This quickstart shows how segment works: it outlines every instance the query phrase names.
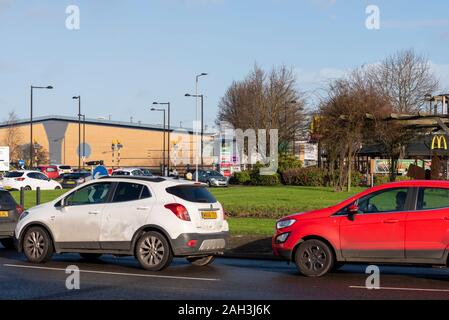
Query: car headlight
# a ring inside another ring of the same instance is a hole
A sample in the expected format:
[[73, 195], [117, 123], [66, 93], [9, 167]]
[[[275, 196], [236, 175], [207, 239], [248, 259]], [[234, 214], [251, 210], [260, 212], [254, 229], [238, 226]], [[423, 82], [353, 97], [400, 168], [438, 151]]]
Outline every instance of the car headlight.
[[277, 235], [275, 242], [278, 244], [285, 243], [288, 238], [290, 234], [289, 232], [287, 233], [282, 234], [278, 236]]
[[289, 227], [293, 225], [296, 221], [295, 219], [287, 219], [289, 220], [284, 220], [278, 221], [276, 226], [278, 230], [281, 229]]
[[25, 218], [25, 217], [29, 215], [29, 213], [30, 212], [26, 211], [24, 212], [20, 215], [19, 220], [20, 221]]
[[211, 178], [210, 180], [211, 182], [215, 182], [218, 181], [214, 178]]

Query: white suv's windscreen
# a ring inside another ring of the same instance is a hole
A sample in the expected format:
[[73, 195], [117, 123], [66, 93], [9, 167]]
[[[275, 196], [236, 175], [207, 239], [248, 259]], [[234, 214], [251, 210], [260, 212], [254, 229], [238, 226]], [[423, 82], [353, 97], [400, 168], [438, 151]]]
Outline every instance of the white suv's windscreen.
[[203, 203], [213, 203], [217, 202], [213, 195], [209, 192], [207, 188], [202, 186], [182, 185], [178, 185], [180, 186], [175, 186], [166, 188], [167, 192], [182, 199], [190, 202]]

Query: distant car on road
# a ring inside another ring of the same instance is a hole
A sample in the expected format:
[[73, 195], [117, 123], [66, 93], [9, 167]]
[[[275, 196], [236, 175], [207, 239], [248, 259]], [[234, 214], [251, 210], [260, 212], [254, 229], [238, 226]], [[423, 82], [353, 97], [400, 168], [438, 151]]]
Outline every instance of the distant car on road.
[[55, 166], [58, 168], [59, 175], [70, 173], [73, 173], [73, 170], [71, 166], [67, 165], [56, 164]]
[[42, 165], [35, 168], [39, 171], [45, 174], [48, 178], [52, 179], [56, 179], [60, 176], [59, 171], [57, 166], [49, 165]]
[[47, 177], [46, 175], [39, 171], [23, 170], [18, 171], [11, 171], [6, 173], [3, 178], [0, 182], [0, 186], [8, 190], [20, 190], [23, 186], [24, 190], [34, 190], [36, 190], [39, 186], [41, 190], [45, 190], [62, 189], [62, 186], [57, 182]]
[[62, 178], [61, 184], [64, 189], [69, 189], [77, 187], [77, 186], [82, 184], [93, 179], [92, 174], [89, 172], [86, 171], [82, 172], [76, 172], [69, 174], [64, 174]]
[[143, 268], [153, 271], [161, 270], [170, 264], [174, 256], [186, 258], [190, 263], [199, 266], [208, 265], [214, 260], [214, 256], [222, 253], [227, 245], [229, 230], [222, 206], [204, 186], [161, 178], [133, 177], [106, 177], [88, 182], [50, 202], [30, 209], [23, 213], [15, 231], [18, 243], [18, 250], [24, 252], [28, 260], [33, 263], [43, 263], [49, 260], [53, 253], [78, 252], [86, 259], [95, 259], [103, 254], [128, 255], [135, 256]]
[[139, 168], [119, 168], [121, 169], [116, 169], [112, 172], [112, 176], [145, 176], [144, 172]]
[[[220, 172], [213, 170], [198, 170], [198, 181], [201, 182], [208, 184], [209, 187], [214, 187], [212, 186], [218, 187], [222, 186], [223, 187], [227, 187], [228, 185], [228, 179], [221, 174]], [[194, 172], [192, 176], [192, 180], [196, 180], [196, 172]]]
[[144, 168], [139, 168], [142, 172], [144, 176], [146, 176], [150, 177], [154, 176], [150, 169]]
[[275, 254], [295, 263], [299, 271], [306, 276], [319, 277], [344, 263], [416, 264], [448, 266], [449, 244], [449, 181], [424, 181], [406, 181], [387, 184], [369, 189], [332, 207], [288, 216], [279, 220], [276, 225], [277, 231], [273, 238], [273, 249]]
[[16, 203], [15, 199], [11, 195], [8, 191], [0, 188], [0, 243], [7, 249], [13, 249], [14, 247], [13, 237], [15, 228], [20, 216], [24, 212], [23, 207]]

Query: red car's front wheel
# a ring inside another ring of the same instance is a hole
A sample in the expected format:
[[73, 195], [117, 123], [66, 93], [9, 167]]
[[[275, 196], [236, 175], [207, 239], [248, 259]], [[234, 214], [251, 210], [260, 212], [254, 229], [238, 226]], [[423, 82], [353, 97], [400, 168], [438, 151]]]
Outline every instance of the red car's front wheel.
[[298, 269], [303, 275], [310, 277], [319, 277], [324, 275], [330, 271], [333, 267], [335, 260], [332, 250], [327, 244], [322, 241], [313, 239], [305, 241], [299, 245], [295, 255], [295, 262]]

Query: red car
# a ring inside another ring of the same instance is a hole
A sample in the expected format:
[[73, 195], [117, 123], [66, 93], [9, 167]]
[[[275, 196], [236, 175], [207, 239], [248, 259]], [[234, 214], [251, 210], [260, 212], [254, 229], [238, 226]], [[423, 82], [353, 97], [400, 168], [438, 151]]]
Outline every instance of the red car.
[[39, 166], [38, 165], [37, 170], [38, 170], [45, 174], [49, 179], [57, 179], [59, 176], [58, 166], [54, 166], [48, 165], [49, 166], [43, 165]]
[[448, 266], [449, 234], [449, 181], [404, 181], [371, 188], [332, 207], [314, 211], [292, 215], [281, 219], [277, 222], [276, 231], [272, 243], [275, 254], [295, 263], [299, 271], [306, 276], [318, 277], [345, 263], [417, 264]]

